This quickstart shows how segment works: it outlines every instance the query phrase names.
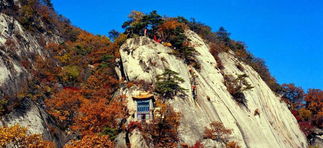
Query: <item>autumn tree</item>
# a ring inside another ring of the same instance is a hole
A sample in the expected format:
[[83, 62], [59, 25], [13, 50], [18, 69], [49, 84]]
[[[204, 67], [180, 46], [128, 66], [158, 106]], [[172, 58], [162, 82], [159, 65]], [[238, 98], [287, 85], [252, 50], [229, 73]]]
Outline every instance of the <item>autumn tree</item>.
[[312, 112], [309, 110], [305, 108], [302, 108], [298, 110], [298, 115], [300, 119], [297, 120], [301, 121], [310, 121], [312, 118]]
[[73, 130], [80, 132], [84, 135], [102, 132], [105, 127], [113, 128], [118, 129], [119, 127], [119, 123], [122, 119], [126, 117], [127, 110], [126, 109], [125, 103], [122, 97], [117, 97], [119, 98], [116, 98], [110, 102], [106, 99], [102, 98], [92, 98], [91, 100], [87, 100], [82, 104], [78, 110], [78, 114], [74, 119], [75, 121], [73, 126], [72, 127]]
[[[200, 141], [196, 141], [196, 143], [192, 146], [188, 148], [204, 148], [204, 146]], [[185, 148], [184, 146], [183, 148]]]
[[144, 30], [147, 26], [147, 22], [143, 22], [142, 20], [145, 14], [141, 13], [143, 12], [136, 11], [132, 11], [130, 15], [128, 16], [129, 18], [129, 20], [123, 23], [122, 28], [126, 29], [125, 30], [125, 33], [131, 35], [137, 34], [138, 35], [143, 35], [143, 32]]
[[175, 112], [173, 108], [170, 105], [162, 103], [163, 102], [159, 101], [156, 104], [157, 107], [160, 108], [160, 116], [155, 117], [151, 124], [144, 125], [143, 132], [151, 136], [145, 136], [148, 141], [148, 143], [152, 142], [153, 143], [155, 147], [169, 147], [176, 148], [179, 141], [178, 133], [178, 129], [180, 122], [180, 113]]
[[204, 137], [206, 139], [210, 139], [215, 140], [221, 142], [226, 142], [224, 143], [228, 142], [228, 137], [231, 135], [232, 131], [231, 129], [228, 129], [224, 127], [223, 123], [215, 121], [211, 123], [210, 124], [210, 128], [206, 127], [205, 126]]
[[183, 59], [185, 63], [192, 64], [198, 69], [199, 65], [195, 59], [195, 51], [193, 47], [191, 47], [189, 40], [185, 34], [185, 30], [188, 29], [187, 25], [183, 23], [183, 19], [177, 18], [164, 18], [157, 14], [157, 11], [153, 11], [148, 14], [144, 14], [137, 11], [133, 11], [129, 16], [129, 20], [124, 23], [122, 27], [125, 29], [125, 34], [129, 35], [129, 37], [133, 37], [135, 35], [143, 36], [145, 31], [148, 37], [156, 39], [160, 39], [164, 42], [168, 43], [174, 49], [174, 54], [179, 57]]
[[169, 42], [174, 49], [174, 51], [175, 55], [183, 59], [185, 63], [197, 65], [197, 61], [195, 59], [195, 55], [196, 51], [195, 50], [191, 45], [189, 41], [189, 40], [185, 34], [185, 30], [188, 29], [187, 25], [178, 21], [176, 18], [167, 18], [163, 23], [158, 26], [158, 33], [161, 37], [161, 39], [165, 42]]
[[304, 98], [304, 94], [305, 94], [302, 88], [298, 87], [293, 84], [282, 84], [282, 88], [281, 93], [282, 93], [282, 97], [287, 99], [294, 103], [298, 106], [301, 104]]
[[53, 96], [54, 97], [46, 100], [45, 101], [45, 102], [48, 108], [48, 112], [52, 115], [58, 119], [58, 120], [62, 125], [62, 126], [66, 128], [69, 125], [73, 123], [73, 119], [75, 115], [77, 109], [78, 111], [79, 106], [86, 100], [82, 95], [80, 90], [76, 88], [65, 88], [60, 91]]
[[42, 33], [46, 32], [50, 34], [54, 34], [61, 35], [63, 38], [68, 40], [74, 38], [77, 33], [76, 29], [70, 23], [67, 19], [56, 13], [50, 0], [19, 0], [19, 9], [13, 6], [14, 12], [6, 11], [10, 15], [14, 17], [23, 25], [24, 29], [28, 30], [29, 31], [38, 33]]
[[112, 93], [117, 90], [118, 86], [120, 82], [116, 78], [113, 70], [112, 72], [110, 68], [104, 68], [94, 71], [92, 75], [88, 77], [83, 86], [87, 91], [87, 94], [85, 94], [89, 97], [94, 97], [111, 98]]
[[158, 26], [158, 32], [160, 33], [161, 37], [164, 41], [170, 41], [173, 35], [177, 33], [175, 32], [177, 28], [179, 28], [184, 29], [188, 27], [183, 23], [178, 22], [176, 19], [171, 19], [164, 22], [164, 23]]
[[153, 11], [143, 17], [143, 21], [147, 23], [148, 35], [150, 35], [150, 37], [153, 37], [157, 31], [158, 28], [160, 24], [162, 24], [164, 21], [162, 17], [158, 14], [156, 10], [153, 10]]
[[323, 91], [318, 89], [309, 89], [307, 94], [305, 95], [306, 107], [306, 108], [312, 112], [313, 116], [313, 124], [320, 128], [322, 128], [323, 126]]
[[5, 147], [10, 144], [12, 146], [22, 148], [28, 147], [29, 148], [36, 148], [34, 147], [41, 148], [54, 148], [54, 144], [52, 142], [46, 141], [42, 139], [41, 135], [33, 134], [29, 134], [27, 133], [27, 129], [22, 127], [18, 125], [13, 125], [15, 126], [7, 127], [0, 127], [0, 145], [1, 147]]
[[110, 137], [106, 135], [90, 134], [92, 135], [87, 135], [82, 138], [81, 140], [77, 140], [71, 141], [71, 144], [67, 144], [64, 148], [113, 148], [114, 146], [113, 142], [108, 138]]
[[197, 20], [193, 18], [189, 21], [185, 19], [183, 20], [183, 18], [178, 19], [183, 21], [180, 22], [185, 22], [185, 24], [187, 24], [191, 30], [198, 34], [200, 36], [205, 40], [208, 42], [215, 42], [217, 39], [216, 34], [212, 32], [212, 28], [211, 27], [204, 24], [200, 22], [196, 21]]

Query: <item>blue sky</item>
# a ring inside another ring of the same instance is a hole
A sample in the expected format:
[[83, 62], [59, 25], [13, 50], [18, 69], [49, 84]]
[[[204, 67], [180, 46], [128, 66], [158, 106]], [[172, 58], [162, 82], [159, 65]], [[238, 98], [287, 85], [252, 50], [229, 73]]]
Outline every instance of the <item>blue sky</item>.
[[183, 16], [187, 18], [193, 18], [210, 26], [216, 31], [220, 26], [224, 26], [231, 34], [233, 39], [245, 42], [249, 50], [256, 56], [265, 60], [273, 76], [277, 79], [279, 83], [293, 83], [305, 89], [312, 88], [316, 88], [323, 89], [323, 0], [184, 0], [117, 0], [52, 0], [57, 11], [71, 20], [73, 24], [94, 34], [106, 34], [112, 29], [121, 30], [122, 23], [126, 20], [128, 15], [132, 10], [136, 10], [144, 12], [149, 12], [153, 10], [157, 10], [159, 14], [169, 16]]

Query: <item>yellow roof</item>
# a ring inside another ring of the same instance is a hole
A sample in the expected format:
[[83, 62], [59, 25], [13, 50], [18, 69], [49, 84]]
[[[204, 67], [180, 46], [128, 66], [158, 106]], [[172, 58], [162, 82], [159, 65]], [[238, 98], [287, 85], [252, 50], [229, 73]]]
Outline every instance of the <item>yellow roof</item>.
[[133, 96], [134, 99], [147, 99], [153, 97], [154, 95], [146, 92], [145, 93], [141, 93], [137, 96]]

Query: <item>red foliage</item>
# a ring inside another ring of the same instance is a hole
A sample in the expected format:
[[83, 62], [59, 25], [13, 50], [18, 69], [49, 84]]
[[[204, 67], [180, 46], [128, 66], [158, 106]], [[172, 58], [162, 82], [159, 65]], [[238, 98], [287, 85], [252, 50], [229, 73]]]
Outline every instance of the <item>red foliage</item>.
[[15, 126], [7, 127], [0, 127], [0, 147], [4, 148], [7, 147], [32, 148], [54, 148], [54, 144], [53, 143], [49, 141], [43, 140], [42, 136], [37, 134], [32, 134], [32, 135], [28, 133], [27, 128], [22, 127], [18, 125], [13, 125]]
[[232, 131], [231, 129], [226, 129], [223, 124], [223, 123], [215, 121], [215, 122], [210, 123], [211, 128], [207, 128], [206, 126], [204, 133], [204, 138], [206, 139], [210, 139], [218, 141], [225, 142], [228, 140], [228, 136], [231, 135]]
[[306, 108], [312, 112], [313, 116], [313, 117], [312, 121], [314, 125], [320, 128], [323, 128], [323, 91], [318, 89], [309, 89], [308, 93], [305, 95], [306, 107]]
[[233, 141], [231, 141], [226, 144], [226, 148], [240, 148], [240, 146], [236, 143], [238, 142]]
[[80, 91], [81, 89], [80, 88], [72, 87], [65, 87], [62, 89], [75, 91]]
[[[295, 117], [298, 122], [301, 129], [304, 133], [305, 135], [309, 135], [312, 134], [314, 128], [321, 128], [323, 127], [322, 122], [323, 124], [323, 91], [318, 89], [309, 89], [307, 94], [305, 94], [305, 99], [303, 96], [303, 91], [300, 89], [291, 84], [288, 85], [284, 85], [284, 87], [282, 88], [289, 90], [285, 96], [292, 98], [293, 99], [287, 102], [291, 105], [290, 106], [291, 112]], [[298, 105], [305, 101], [304, 100], [306, 101], [306, 105]], [[296, 102], [292, 102], [296, 100], [298, 101]]]
[[204, 148], [204, 145], [199, 141], [198, 141], [191, 147], [189, 148]]
[[306, 121], [302, 122], [299, 122], [299, 125], [301, 129], [306, 136], [310, 134], [310, 132], [311, 134], [314, 127], [311, 123], [312, 122]]
[[[180, 28], [184, 29], [188, 27], [183, 23], [181, 23], [174, 19], [171, 19], [164, 22], [164, 23], [158, 26], [158, 31], [161, 36], [161, 39], [164, 41], [168, 41], [170, 37], [171, 38], [173, 32], [176, 28]], [[155, 35], [154, 38], [155, 40]], [[156, 39], [157, 41], [157, 38]]]
[[17, 50], [16, 44], [14, 40], [12, 39], [7, 39], [5, 43], [6, 47], [11, 50]]
[[118, 98], [113, 100], [112, 102], [108, 102], [108, 100], [103, 98], [94, 98], [96, 99], [87, 100], [83, 102], [78, 110], [78, 114], [74, 119], [74, 124], [72, 127], [73, 130], [81, 132], [83, 135], [97, 133], [102, 131], [104, 127], [116, 128], [118, 125], [119, 119], [125, 118], [126, 113], [126, 109], [125, 102], [122, 100]]
[[82, 95], [80, 91], [76, 91], [71, 89], [63, 89], [56, 94], [55, 94], [53, 98], [45, 100], [45, 102], [48, 108], [48, 112], [55, 117], [62, 123], [66, 123], [63, 125], [65, 126], [71, 123], [73, 118], [75, 114], [75, 111], [79, 108], [80, 104], [85, 101], [85, 99]]
[[64, 146], [66, 148], [110, 148], [114, 147], [114, 146], [113, 142], [109, 139], [109, 136], [104, 135], [90, 134], [92, 135], [87, 135], [82, 138], [81, 140], [71, 141], [71, 143]]
[[133, 130], [137, 128], [138, 129], [141, 131], [142, 129], [142, 124], [140, 122], [136, 121], [131, 121], [128, 125], [127, 129], [129, 131], [127, 132], [132, 132]]
[[27, 60], [23, 60], [22, 59], [21, 64], [25, 69], [30, 70], [32, 67], [31, 63]]
[[292, 115], [293, 114], [297, 121], [300, 121], [301, 120], [301, 116], [300, 118], [299, 114], [297, 110], [291, 110]]
[[[154, 119], [151, 124], [146, 124], [143, 128], [142, 134], [143, 133], [145, 138], [149, 143], [153, 143], [155, 147], [167, 147], [172, 148], [177, 147], [178, 141], [179, 143], [178, 130], [179, 124], [180, 114], [174, 111], [174, 109], [170, 106], [159, 101], [155, 104], [160, 108], [160, 116], [154, 118]], [[147, 134], [149, 135], [151, 136], [147, 136]]]
[[258, 115], [259, 117], [260, 115], [260, 110], [257, 108], [254, 112], [254, 116]]
[[210, 48], [210, 52], [213, 56], [215, 59], [217, 63], [217, 67], [222, 70], [223, 69], [224, 69], [223, 63], [222, 62], [220, 58], [219, 57], [219, 53], [223, 51], [221, 47], [218, 47], [220, 46], [216, 43], [211, 43], [209, 44]]

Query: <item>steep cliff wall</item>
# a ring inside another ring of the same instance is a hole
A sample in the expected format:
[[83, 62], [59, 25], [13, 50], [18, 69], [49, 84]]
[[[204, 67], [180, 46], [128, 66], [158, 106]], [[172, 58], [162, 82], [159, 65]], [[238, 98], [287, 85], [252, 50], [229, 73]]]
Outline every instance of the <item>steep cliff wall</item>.
[[[42, 34], [32, 34], [29, 32], [25, 31], [23, 27], [14, 18], [3, 13], [0, 13], [0, 71], [1, 69], [0, 78], [0, 86], [2, 93], [5, 93], [9, 95], [15, 94], [21, 87], [21, 85], [25, 84], [29, 76], [29, 72], [26, 68], [26, 65], [23, 65], [23, 63], [30, 64], [31, 68], [34, 64], [36, 55], [44, 58], [48, 56], [47, 53], [42, 44], [46, 44], [48, 42], [59, 42], [61, 39], [57, 36], [49, 36]], [[40, 40], [44, 42], [40, 44]]]
[[[142, 80], [152, 83], [156, 83], [156, 76], [163, 73], [166, 68], [177, 72], [186, 82], [179, 84], [186, 89], [187, 97], [183, 98], [179, 96], [175, 96], [173, 100], [168, 100], [175, 110], [181, 113], [181, 123], [179, 129], [179, 135], [181, 143], [186, 143], [192, 145], [197, 141], [201, 141], [207, 147], [224, 147], [223, 143], [203, 139], [204, 128], [214, 121], [218, 121], [223, 122], [224, 126], [233, 130], [230, 140], [238, 142], [241, 147], [287, 147], [306, 147], [307, 143], [303, 134], [300, 130], [296, 121], [286, 106], [270, 89], [260, 77], [257, 72], [249, 66], [235, 58], [234, 52], [222, 53], [219, 56], [223, 63], [225, 69], [221, 70], [217, 68], [218, 64], [214, 58], [210, 53], [207, 45], [198, 35], [191, 31], [187, 31], [186, 34], [190, 39], [197, 53], [196, 58], [201, 68], [197, 69], [184, 63], [182, 59], [173, 55], [173, 50], [158, 43], [146, 37], [140, 37], [127, 40], [125, 44], [120, 48], [121, 60], [121, 65], [118, 72], [121, 77], [125, 77], [127, 81], [137, 81]], [[35, 59], [36, 55], [45, 58], [51, 57], [44, 48], [47, 42], [56, 43], [63, 41], [61, 38], [53, 34], [49, 35], [46, 30], [42, 33], [32, 33], [27, 30], [13, 17], [0, 12], [0, 99], [6, 95], [15, 95], [21, 91], [32, 78], [31, 71], [34, 70]], [[46, 139], [53, 141], [60, 146], [66, 142], [64, 132], [59, 130], [55, 123], [43, 108], [43, 101], [35, 102], [27, 98], [20, 102], [20, 106], [7, 115], [0, 117], [0, 126], [9, 126], [17, 124], [27, 127], [30, 133], [43, 134]], [[248, 77], [246, 79], [254, 88], [244, 91], [247, 101], [246, 106], [240, 105], [234, 100], [224, 84], [225, 80], [224, 75], [231, 75], [235, 78], [245, 73]], [[150, 143], [146, 143], [139, 130], [135, 130], [127, 135], [124, 133], [119, 134], [117, 146], [125, 147], [128, 141], [132, 147], [154, 147]], [[130, 115], [134, 114], [136, 108], [132, 96], [137, 95], [143, 89], [138, 87], [122, 88], [116, 93], [125, 94], [128, 98], [128, 107]], [[18, 0], [0, 0], [0, 11], [4, 8], [10, 7]], [[196, 85], [196, 95], [193, 95], [192, 85]], [[254, 115], [255, 110], [259, 110], [260, 115]], [[236, 66], [239, 64], [243, 67], [243, 71]], [[133, 120], [132, 115], [127, 122]], [[56, 129], [55, 133], [51, 130]]]
[[[298, 126], [297, 122], [288, 109], [285, 103], [281, 102], [279, 97], [277, 97], [255, 71], [249, 66], [235, 58], [234, 53], [221, 53], [220, 57], [224, 65], [225, 69], [221, 70], [217, 68], [217, 64], [214, 58], [210, 53], [207, 45], [198, 35], [191, 31], [187, 31], [186, 33], [197, 52], [196, 57], [197, 61], [202, 67], [198, 70], [186, 64], [180, 59], [174, 56], [171, 49], [151, 40], [146, 37], [140, 37], [127, 40], [120, 50], [122, 65], [122, 70], [129, 81], [136, 81], [141, 80], [154, 83], [156, 82], [156, 76], [163, 73], [166, 68], [176, 71], [186, 81], [180, 85], [186, 89], [187, 97], [183, 98], [177, 96], [173, 99], [168, 101], [176, 110], [182, 114], [181, 123], [179, 129], [179, 136], [182, 142], [192, 145], [200, 139], [206, 147], [221, 146], [221, 144], [210, 140], [203, 140], [204, 127], [208, 126], [211, 121], [221, 121], [225, 127], [232, 129], [233, 133], [230, 139], [236, 141], [243, 147], [265, 148], [280, 147], [292, 148], [297, 147], [307, 147], [306, 139]], [[224, 84], [224, 75], [230, 75], [237, 77], [242, 74], [249, 76], [245, 79], [255, 88], [243, 92], [247, 100], [246, 107], [237, 103], [232, 97]], [[137, 88], [127, 89], [120, 90], [120, 93], [128, 96], [128, 106], [131, 115], [135, 109], [135, 105], [131, 97], [138, 94]], [[196, 84], [196, 96], [193, 98], [192, 87], [192, 83]], [[241, 71], [236, 66], [239, 62], [245, 70]], [[258, 109], [261, 115], [254, 115], [254, 111]], [[198, 76], [193, 79], [193, 75]], [[188, 71], [192, 68], [192, 72]], [[141, 147], [133, 143], [137, 147]]]
[[[31, 71], [34, 69], [36, 55], [44, 58], [50, 57], [44, 48], [44, 45], [49, 42], [58, 42], [62, 40], [61, 38], [55, 35], [49, 35], [37, 33], [32, 33], [25, 30], [20, 23], [11, 16], [9, 16], [3, 13], [0, 13], [0, 100], [5, 96], [15, 97], [21, 90], [26, 88], [28, 81], [32, 81]], [[54, 141], [58, 144], [62, 143], [64, 136], [59, 130], [54, 134], [49, 131], [49, 127], [56, 128], [54, 122], [42, 108], [40, 104], [34, 102], [27, 98], [20, 102], [19, 107], [15, 109], [9, 114], [0, 117], [0, 126], [9, 126], [19, 124], [22, 126], [27, 127], [30, 133], [39, 134], [43, 134], [45, 139]], [[1, 1], [1, 7], [9, 6], [7, 1]]]

